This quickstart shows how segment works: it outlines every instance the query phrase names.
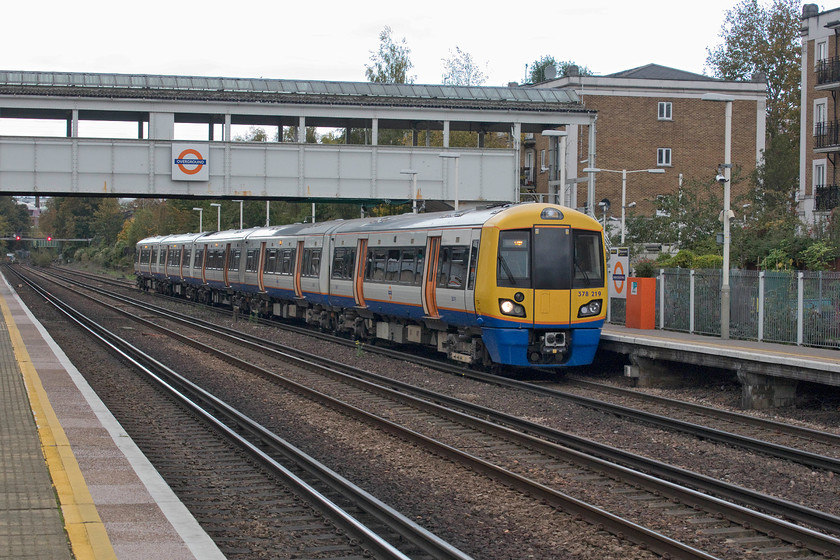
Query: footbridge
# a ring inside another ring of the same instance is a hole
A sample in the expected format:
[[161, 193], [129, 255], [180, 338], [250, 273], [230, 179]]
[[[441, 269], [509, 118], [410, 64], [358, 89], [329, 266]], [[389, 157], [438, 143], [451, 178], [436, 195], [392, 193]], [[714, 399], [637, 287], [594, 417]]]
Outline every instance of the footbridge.
[[[589, 125], [591, 153], [594, 158], [595, 112], [584, 108], [572, 91], [515, 87], [474, 87], [174, 76], [0, 71], [0, 194], [17, 194], [140, 197], [255, 198], [301, 200], [367, 199], [469, 201], [511, 201], [519, 199], [520, 136], [571, 125]], [[53, 136], [5, 131], [34, 120], [60, 125]], [[244, 125], [269, 130], [266, 141], [239, 141], [233, 132]], [[331, 129], [340, 143], [316, 143], [306, 133], [314, 127]], [[124, 124], [131, 133], [118, 138], [97, 132], [97, 125]]]

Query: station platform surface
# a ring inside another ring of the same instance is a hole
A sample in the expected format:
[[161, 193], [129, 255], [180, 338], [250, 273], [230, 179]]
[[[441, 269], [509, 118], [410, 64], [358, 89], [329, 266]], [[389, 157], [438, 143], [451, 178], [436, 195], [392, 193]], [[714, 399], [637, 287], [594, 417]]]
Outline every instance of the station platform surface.
[[604, 324], [600, 348], [627, 353], [648, 350], [651, 355], [665, 359], [674, 359], [696, 364], [705, 363], [712, 366], [733, 369], [745, 367], [764, 372], [769, 375], [836, 386], [840, 385], [840, 350], [834, 349], [734, 339], [723, 339], [719, 337], [656, 329], [634, 329], [614, 324]]
[[51, 337], [20, 300], [5, 279], [0, 277], [0, 452], [0, 559], [86, 559], [224, 559], [223, 555], [120, 426]]

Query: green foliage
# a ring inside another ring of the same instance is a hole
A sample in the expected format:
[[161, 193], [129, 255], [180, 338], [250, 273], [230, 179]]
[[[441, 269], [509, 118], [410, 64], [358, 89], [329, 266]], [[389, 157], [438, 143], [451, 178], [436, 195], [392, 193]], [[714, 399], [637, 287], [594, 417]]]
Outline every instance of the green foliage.
[[[676, 245], [680, 248], [704, 252], [713, 246], [715, 236], [721, 226], [718, 219], [722, 206], [720, 188], [716, 182], [704, 182], [688, 180], [678, 192], [660, 196], [654, 202], [657, 211], [653, 217], [641, 216], [632, 211], [626, 219], [626, 237], [629, 243], [663, 243]], [[739, 179], [733, 176], [733, 182]]]
[[695, 267], [695, 262], [696, 256], [691, 250], [681, 250], [670, 259], [670, 267], [675, 268], [691, 269]]
[[546, 67], [553, 66], [556, 68], [556, 75], [560, 77], [564, 76], [567, 70], [571, 66], [578, 66], [579, 74], [585, 76], [594, 74], [590, 69], [584, 66], [580, 66], [571, 61], [557, 61], [552, 55], [544, 55], [543, 57], [535, 61], [528, 66], [529, 70], [529, 75], [524, 83], [534, 84], [543, 82], [547, 80], [545, 73]]
[[365, 76], [370, 82], [381, 83], [413, 83], [415, 77], [408, 74], [413, 65], [409, 58], [411, 51], [407, 46], [404, 38], [397, 43], [393, 38], [391, 28], [387, 25], [379, 34], [380, 45], [377, 52], [371, 51], [370, 64], [366, 65]]
[[698, 269], [721, 269], [723, 266], [723, 258], [721, 255], [709, 254], [704, 255], [699, 255], [694, 259], [693, 268]]
[[42, 248], [32, 251], [30, 254], [30, 261], [32, 265], [45, 268], [50, 267], [53, 261], [56, 257], [54, 250]]
[[633, 267], [634, 271], [633, 276], [643, 278], [649, 278], [656, 277], [659, 269], [655, 261], [648, 259], [641, 259], [635, 263]]
[[444, 71], [442, 77], [442, 83], [446, 85], [475, 86], [482, 86], [487, 80], [487, 76], [475, 62], [470, 54], [461, 50], [457, 45], [455, 54], [450, 50], [449, 58], [443, 59], [444, 67]]
[[774, 247], [762, 261], [761, 264], [762, 268], [766, 270], [791, 270], [793, 263], [793, 259], [789, 257], [784, 249]]
[[801, 252], [801, 257], [806, 269], [814, 271], [830, 269], [838, 255], [837, 249], [822, 241], [817, 241]]
[[801, 3], [797, 0], [772, 0], [769, 6], [754, 0], [743, 0], [728, 12], [720, 33], [723, 43], [708, 51], [707, 64], [713, 69], [714, 77], [730, 80], [756, 79], [760, 75], [767, 80], [767, 129], [770, 136], [786, 132], [798, 134], [799, 125], [801, 40], [800, 35], [800, 19]]

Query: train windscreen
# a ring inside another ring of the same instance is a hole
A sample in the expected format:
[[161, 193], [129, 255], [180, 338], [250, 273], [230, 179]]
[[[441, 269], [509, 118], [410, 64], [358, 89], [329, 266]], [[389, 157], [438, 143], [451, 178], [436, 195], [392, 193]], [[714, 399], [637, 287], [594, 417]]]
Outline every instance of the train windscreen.
[[584, 288], [604, 285], [604, 272], [602, 238], [600, 232], [575, 230], [574, 235], [574, 275], [573, 288]]

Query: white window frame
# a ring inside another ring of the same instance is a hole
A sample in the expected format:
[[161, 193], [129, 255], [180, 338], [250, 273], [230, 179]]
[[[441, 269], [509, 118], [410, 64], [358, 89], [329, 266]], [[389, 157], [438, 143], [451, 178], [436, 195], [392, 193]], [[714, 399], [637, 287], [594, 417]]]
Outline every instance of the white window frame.
[[672, 102], [659, 101], [658, 106], [658, 120], [672, 121]]
[[[823, 187], [827, 186], [826, 182], [827, 182], [827, 159], [820, 159], [818, 160], [813, 160], [812, 173], [812, 192], [815, 197], [816, 193], [816, 187]], [[823, 181], [819, 183], [818, 178]]]
[[827, 119], [827, 108], [828, 102], [827, 98], [822, 98], [818, 99], [815, 99], [813, 105], [813, 133], [817, 134], [817, 128], [819, 123], [825, 123]]
[[825, 40], [817, 41], [815, 44], [814, 62], [816, 67], [820, 61], [828, 59], [828, 41], [826, 38]]
[[672, 148], [657, 148], [657, 166], [662, 167], [672, 167]]

